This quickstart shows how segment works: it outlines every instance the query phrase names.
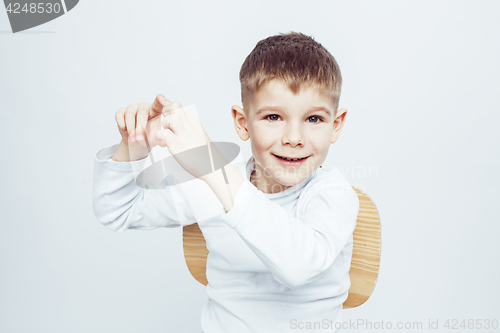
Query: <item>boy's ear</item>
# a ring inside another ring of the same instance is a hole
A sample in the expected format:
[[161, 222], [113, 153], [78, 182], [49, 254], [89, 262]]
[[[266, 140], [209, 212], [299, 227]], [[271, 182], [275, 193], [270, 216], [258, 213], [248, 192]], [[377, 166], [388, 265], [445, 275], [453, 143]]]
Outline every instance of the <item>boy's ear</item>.
[[333, 125], [333, 131], [331, 141], [332, 144], [336, 142], [339, 136], [343, 126], [345, 122], [345, 118], [347, 113], [347, 109], [346, 108], [342, 108], [337, 111]]
[[236, 105], [233, 105], [231, 109], [231, 113], [233, 118], [236, 131], [239, 137], [244, 141], [248, 140], [251, 137], [247, 128], [247, 121], [246, 117], [245, 112], [242, 108]]

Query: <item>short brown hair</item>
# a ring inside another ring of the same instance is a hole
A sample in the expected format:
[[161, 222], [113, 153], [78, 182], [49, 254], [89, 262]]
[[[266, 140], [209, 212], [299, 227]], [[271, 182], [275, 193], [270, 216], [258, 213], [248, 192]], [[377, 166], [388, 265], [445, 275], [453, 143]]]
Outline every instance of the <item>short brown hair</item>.
[[241, 96], [243, 108], [248, 105], [251, 98], [264, 84], [274, 79], [281, 79], [295, 95], [302, 86], [315, 85], [323, 92], [330, 93], [336, 109], [332, 110], [336, 113], [340, 97], [342, 81], [340, 69], [334, 57], [320, 44], [311, 37], [294, 31], [269, 37], [258, 42], [255, 47], [245, 60], [241, 68], [239, 77], [241, 85]]

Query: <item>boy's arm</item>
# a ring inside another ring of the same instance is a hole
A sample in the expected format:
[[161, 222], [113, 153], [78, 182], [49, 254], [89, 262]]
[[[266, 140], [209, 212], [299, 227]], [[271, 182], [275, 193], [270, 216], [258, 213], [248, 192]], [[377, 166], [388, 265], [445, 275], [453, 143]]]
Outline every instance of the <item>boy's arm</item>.
[[231, 163], [227, 163], [224, 167], [224, 171], [227, 179], [228, 185], [221, 169], [217, 170], [203, 177], [203, 179], [213, 191], [223, 206], [226, 212], [230, 211], [232, 209], [236, 195], [241, 187], [244, 183], [245, 179], [242, 175]]
[[113, 231], [122, 232], [128, 229], [150, 230], [162, 227], [169, 228], [196, 222], [188, 208], [181, 192], [176, 186], [169, 186], [164, 189], [145, 189], [137, 185], [134, 177], [133, 168], [143, 168], [147, 156], [141, 160], [129, 162], [118, 162], [110, 157], [117, 157], [118, 144], [98, 150], [94, 158], [93, 195], [93, 208], [94, 214], [103, 225]]
[[[238, 177], [228, 164], [226, 171], [229, 181], [236, 180], [231, 188], [234, 195], [234, 205], [224, 189], [225, 184], [216, 173], [204, 179], [229, 210], [221, 219], [232, 227], [272, 273], [276, 280], [289, 288], [294, 289], [311, 282], [321, 273], [330, 267], [349, 240], [355, 228], [359, 207], [359, 203], [356, 193], [348, 183], [331, 176], [314, 183], [304, 194], [306, 199], [302, 209], [300, 218], [293, 217], [280, 205], [271, 201], [251, 183], [240, 175]], [[237, 189], [240, 177], [244, 180]]]

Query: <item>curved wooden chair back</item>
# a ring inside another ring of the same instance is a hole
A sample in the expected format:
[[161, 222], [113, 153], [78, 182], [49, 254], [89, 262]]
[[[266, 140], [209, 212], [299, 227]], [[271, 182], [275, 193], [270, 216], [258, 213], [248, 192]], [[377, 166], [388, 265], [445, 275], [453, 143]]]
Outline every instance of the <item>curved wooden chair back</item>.
[[[357, 188], [353, 187], [358, 196], [360, 207], [356, 227], [353, 234], [353, 252], [351, 262], [351, 266], [349, 274], [351, 283], [347, 298], [343, 305], [343, 308], [351, 308], [356, 307], [364, 303], [369, 298], [373, 291], [377, 280], [379, 268], [381, 249], [381, 229], [378, 211], [374, 203], [368, 195]], [[206, 247], [206, 242], [200, 229], [197, 223], [185, 226], [183, 226], [183, 245], [185, 261], [192, 276], [199, 282], [204, 285], [208, 284], [206, 273], [206, 265], [207, 257], [209, 252]]]

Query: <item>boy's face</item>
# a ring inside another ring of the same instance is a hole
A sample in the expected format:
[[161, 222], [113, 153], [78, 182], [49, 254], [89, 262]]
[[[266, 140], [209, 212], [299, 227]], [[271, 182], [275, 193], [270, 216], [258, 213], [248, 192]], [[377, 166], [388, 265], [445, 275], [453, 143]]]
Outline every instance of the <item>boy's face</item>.
[[[241, 139], [245, 141], [250, 137], [252, 151], [256, 164], [256, 169], [250, 180], [257, 188], [265, 193], [277, 193], [301, 182], [324, 162], [327, 156], [330, 144], [336, 141], [342, 128], [347, 110], [339, 109], [334, 119], [334, 107], [333, 102], [329, 96], [321, 93], [316, 87], [310, 87], [302, 88], [296, 96], [281, 80], [275, 79], [265, 84], [255, 95], [246, 111], [235, 105], [231, 108], [237, 132]], [[277, 156], [292, 158], [305, 158], [294, 163], [287, 162]]]

